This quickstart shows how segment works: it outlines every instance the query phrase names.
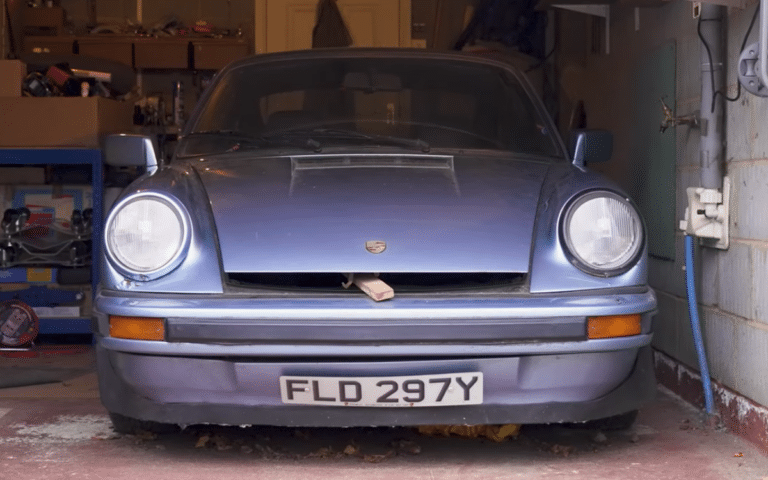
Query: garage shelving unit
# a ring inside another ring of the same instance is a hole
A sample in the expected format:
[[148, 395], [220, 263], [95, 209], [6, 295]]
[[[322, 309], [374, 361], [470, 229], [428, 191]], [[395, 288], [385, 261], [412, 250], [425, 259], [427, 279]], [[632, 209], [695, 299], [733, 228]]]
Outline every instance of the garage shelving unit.
[[[91, 299], [83, 296], [95, 294], [98, 281], [98, 261], [100, 248], [103, 205], [103, 172], [101, 151], [97, 149], [71, 148], [23, 148], [18, 149], [0, 149], [0, 166], [68, 166], [77, 165], [90, 167], [90, 181], [92, 192], [92, 218], [90, 283], [61, 285], [57, 283], [58, 266], [54, 264], [26, 265], [0, 269], [0, 300], [7, 300], [17, 298], [33, 307], [52, 308], [64, 304], [78, 303], [79, 311], [77, 316], [59, 316], [54, 312], [50, 316], [40, 315], [40, 334], [54, 335], [77, 334], [91, 334], [91, 320], [90, 315]], [[0, 178], [0, 184], [6, 184], [7, 180]]]

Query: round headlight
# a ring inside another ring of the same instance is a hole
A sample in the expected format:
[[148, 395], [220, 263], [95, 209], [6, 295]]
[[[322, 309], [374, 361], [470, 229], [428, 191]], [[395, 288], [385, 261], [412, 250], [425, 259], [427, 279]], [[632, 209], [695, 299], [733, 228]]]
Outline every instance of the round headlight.
[[126, 199], [116, 206], [108, 218], [105, 232], [107, 252], [112, 263], [124, 274], [133, 278], [144, 280], [156, 278], [169, 272], [181, 262], [189, 244], [189, 223], [186, 212], [175, 200], [162, 195], [150, 193], [140, 193]]
[[642, 248], [643, 242], [643, 229], [641, 219], [633, 206], [624, 198], [612, 192], [604, 191], [593, 191], [578, 198], [569, 206], [564, 217], [563, 234], [565, 244], [576, 266], [590, 273], [600, 275], [613, 275], [625, 272], [636, 260]]

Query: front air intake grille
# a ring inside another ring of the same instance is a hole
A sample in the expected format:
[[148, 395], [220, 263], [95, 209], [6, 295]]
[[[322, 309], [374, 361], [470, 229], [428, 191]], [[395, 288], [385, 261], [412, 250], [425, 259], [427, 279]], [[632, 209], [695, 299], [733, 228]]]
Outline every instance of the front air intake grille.
[[[500, 289], [519, 289], [525, 284], [527, 275], [523, 273], [463, 273], [421, 272], [419, 273], [380, 273], [379, 278], [398, 292], [429, 292]], [[264, 289], [299, 290], [338, 292], [346, 291], [342, 286], [347, 277], [339, 273], [237, 273], [227, 273], [229, 283], [234, 286]]]

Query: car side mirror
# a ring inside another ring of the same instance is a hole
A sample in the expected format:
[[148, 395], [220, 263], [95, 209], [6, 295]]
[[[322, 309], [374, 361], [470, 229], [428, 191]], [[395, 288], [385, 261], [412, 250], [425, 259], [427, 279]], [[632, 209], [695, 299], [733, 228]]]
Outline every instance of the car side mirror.
[[611, 132], [603, 130], [575, 130], [571, 136], [571, 152], [572, 162], [575, 166], [583, 167], [590, 163], [594, 163], [607, 162], [611, 158], [613, 146], [613, 136]]
[[107, 165], [128, 167], [129, 166], [145, 166], [148, 172], [152, 172], [156, 170], [158, 166], [154, 145], [150, 137], [142, 135], [130, 134], [118, 134], [114, 135], [110, 135], [105, 138], [103, 146], [104, 160]]

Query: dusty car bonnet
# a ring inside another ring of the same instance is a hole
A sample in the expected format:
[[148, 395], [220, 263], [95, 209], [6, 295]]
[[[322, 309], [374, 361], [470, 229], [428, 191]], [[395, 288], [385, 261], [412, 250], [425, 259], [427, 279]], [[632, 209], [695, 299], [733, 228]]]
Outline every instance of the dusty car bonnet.
[[359, 156], [339, 155], [244, 158], [242, 152], [238, 157], [203, 159], [194, 162], [209, 197], [219, 238], [224, 269], [229, 272], [528, 272], [533, 227], [540, 189], [548, 168], [548, 163], [513, 158], [427, 155]]

